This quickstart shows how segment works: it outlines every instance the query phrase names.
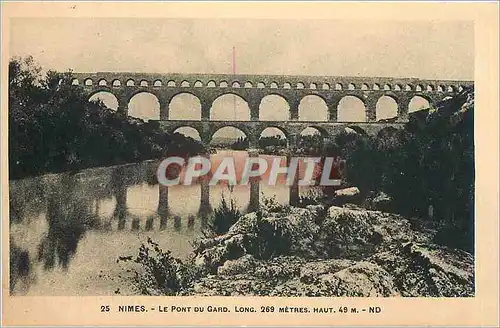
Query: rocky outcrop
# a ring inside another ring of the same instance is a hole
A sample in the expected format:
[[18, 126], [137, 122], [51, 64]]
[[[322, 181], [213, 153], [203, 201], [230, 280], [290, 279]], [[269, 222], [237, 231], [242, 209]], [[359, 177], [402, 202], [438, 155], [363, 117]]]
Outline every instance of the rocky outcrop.
[[361, 203], [362, 199], [360, 191], [357, 187], [347, 187], [349, 188], [345, 188], [337, 190], [336, 190], [334, 194], [335, 194], [334, 203], [340, 205], [347, 204], [345, 203], [357, 204]]
[[293, 296], [383, 296], [470, 296], [474, 294], [474, 260], [473, 255], [463, 251], [452, 250], [432, 244], [432, 234], [429, 230], [417, 231], [407, 219], [394, 214], [367, 210], [351, 205], [347, 207], [332, 206], [326, 210], [321, 206], [316, 205], [305, 208], [287, 208], [244, 215], [224, 235], [200, 240], [195, 251], [195, 262], [198, 267], [206, 269], [208, 273], [182, 292], [183, 295], [244, 295]]
[[472, 254], [462, 251], [449, 249], [432, 243], [432, 231], [416, 231], [408, 220], [395, 214], [367, 210], [354, 206], [325, 208], [316, 205], [305, 208], [288, 207], [244, 215], [223, 235], [200, 240], [195, 251], [196, 267], [206, 272], [179, 293], [183, 295], [310, 296], [354, 296], [358, 297], [429, 296], [474, 296], [474, 259]]
[[393, 277], [395, 284], [400, 291], [402, 296], [406, 296], [461, 297], [474, 295], [474, 259], [473, 255], [467, 252], [459, 250], [451, 250], [447, 248], [432, 244], [420, 244], [411, 242], [403, 245], [399, 245], [391, 250], [375, 254], [370, 260], [379, 265], [389, 272]]
[[195, 253], [195, 264], [200, 267], [207, 268], [209, 272], [215, 273], [219, 267], [229, 260], [237, 259], [246, 254], [267, 259], [279, 255], [295, 254], [310, 258], [316, 256], [314, 241], [320, 229], [317, 221], [322, 213], [321, 209], [311, 206], [310, 209], [291, 207], [283, 211], [271, 212], [250, 213], [243, 216], [232, 226], [226, 234], [212, 238], [206, 238], [199, 241], [196, 246]]

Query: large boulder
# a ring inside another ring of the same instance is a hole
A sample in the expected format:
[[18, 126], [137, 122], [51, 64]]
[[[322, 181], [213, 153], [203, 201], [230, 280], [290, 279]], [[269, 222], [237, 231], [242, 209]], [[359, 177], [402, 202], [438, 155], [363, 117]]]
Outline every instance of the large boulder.
[[307, 257], [316, 256], [314, 244], [320, 228], [316, 222], [324, 210], [316, 206], [310, 209], [289, 207], [280, 212], [273, 212], [263, 211], [259, 213], [250, 213], [243, 216], [232, 226], [226, 234], [209, 238], [205, 238], [198, 241], [194, 251], [195, 255], [195, 265], [205, 268], [210, 272], [215, 273], [218, 267], [222, 265], [228, 260], [237, 259], [247, 254], [253, 255], [257, 258], [269, 258], [281, 255], [301, 255]]
[[345, 188], [336, 190], [334, 193], [335, 197], [334, 200], [334, 204], [340, 205], [348, 203], [360, 204], [362, 202], [362, 198], [360, 192], [360, 190], [356, 187], [348, 187], [350, 188]]
[[322, 224], [318, 240], [320, 245], [316, 248], [324, 250], [323, 256], [333, 257], [345, 257], [349, 258], [353, 254], [359, 258], [379, 250], [394, 242], [406, 242], [412, 240], [423, 242], [430, 242], [433, 236], [429, 233], [414, 231], [411, 224], [407, 219], [395, 214], [367, 210], [359, 208], [339, 207], [333, 206], [328, 209], [328, 213]]
[[417, 243], [410, 242], [410, 243], [398, 245], [394, 248], [388, 251], [379, 253], [372, 256], [370, 260], [378, 264], [391, 274], [397, 287], [403, 296], [462, 297], [474, 295], [474, 258], [472, 254], [461, 250], [452, 250], [438, 245]]
[[332, 296], [374, 297], [379, 296], [398, 296], [399, 294], [391, 276], [389, 273], [376, 264], [364, 261], [361, 261], [356, 264], [334, 273], [326, 274], [320, 276], [320, 282], [327, 286], [327, 290], [330, 290]]

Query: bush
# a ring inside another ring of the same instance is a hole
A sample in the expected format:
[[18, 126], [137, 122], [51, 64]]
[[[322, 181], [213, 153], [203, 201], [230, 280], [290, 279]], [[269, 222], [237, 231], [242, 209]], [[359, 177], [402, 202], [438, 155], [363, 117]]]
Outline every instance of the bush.
[[141, 245], [137, 256], [134, 260], [130, 257], [120, 257], [117, 262], [122, 261], [126, 262], [133, 261], [140, 265], [140, 269], [135, 271], [135, 281], [141, 294], [148, 295], [167, 295], [172, 296], [176, 295], [185, 288], [189, 287], [192, 282], [202, 274], [193, 264], [185, 264], [180, 260], [172, 256], [170, 251], [163, 251], [157, 243], [148, 238], [147, 243]]
[[226, 233], [229, 229], [241, 216], [241, 214], [237, 207], [235, 202], [233, 199], [227, 200], [223, 194], [222, 196], [221, 203], [215, 208], [211, 217], [208, 223], [208, 232], [205, 232], [206, 235], [212, 233], [218, 235]]

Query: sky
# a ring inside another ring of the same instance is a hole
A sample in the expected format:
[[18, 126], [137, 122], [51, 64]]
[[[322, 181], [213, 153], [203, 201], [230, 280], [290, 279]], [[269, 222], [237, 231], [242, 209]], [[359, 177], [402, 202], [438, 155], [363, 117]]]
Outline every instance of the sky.
[[472, 22], [458, 21], [404, 21], [278, 20], [237, 20], [122, 18], [17, 18], [12, 21], [11, 29], [10, 50], [11, 55], [32, 55], [44, 67], [57, 70], [94, 71], [174, 72], [185, 73], [231, 73], [232, 46], [236, 49], [236, 73], [258, 74], [329, 75], [415, 77], [435, 79], [463, 79], [472, 80], [474, 76], [474, 31]]
[[[140, 18], [16, 18], [11, 21], [10, 56], [32, 56], [45, 69], [64, 71], [71, 69], [76, 72], [117, 71], [155, 73], [232, 73], [232, 49], [235, 48], [235, 70], [237, 74], [266, 74], [413, 77], [433, 79], [474, 80], [474, 27], [472, 22], [456, 21], [280, 20], [246, 19], [240, 20]], [[155, 113], [155, 99], [144, 98], [129, 104], [129, 112], [144, 118]], [[227, 99], [225, 107], [216, 118], [238, 115], [246, 110], [246, 104], [240, 104], [236, 110], [234, 104], [238, 99]], [[180, 112], [188, 112], [198, 106], [196, 100], [185, 97], [173, 105]], [[319, 100], [310, 99], [304, 106], [309, 107], [304, 113], [319, 113], [307, 119], [322, 118], [322, 110], [314, 110], [321, 105]], [[281, 108], [286, 105], [277, 100], [274, 104], [262, 103], [270, 108]], [[363, 119], [354, 109], [349, 115], [354, 119]], [[391, 108], [380, 116], [390, 116]], [[350, 103], [348, 107], [356, 109], [357, 103]]]

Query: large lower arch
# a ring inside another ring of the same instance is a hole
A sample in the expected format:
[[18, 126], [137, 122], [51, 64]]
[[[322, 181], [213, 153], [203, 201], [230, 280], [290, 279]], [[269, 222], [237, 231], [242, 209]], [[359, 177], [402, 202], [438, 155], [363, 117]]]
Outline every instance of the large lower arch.
[[310, 126], [301, 131], [298, 137], [297, 144], [298, 149], [305, 154], [316, 154], [321, 153], [325, 141], [328, 137], [328, 132], [325, 130], [318, 127]]
[[364, 136], [368, 136], [368, 132], [363, 129], [363, 128], [356, 125], [347, 125], [344, 130], [345, 133], [353, 133]]
[[329, 136], [328, 131], [320, 127], [316, 126], [309, 126], [305, 128], [300, 132], [300, 135], [320, 135], [325, 138]]
[[281, 129], [277, 127], [266, 127], [261, 133], [259, 137], [259, 147], [262, 149], [266, 149], [266, 147], [288, 147], [288, 139], [286, 133]]
[[225, 94], [218, 97], [212, 104], [210, 111], [210, 120], [233, 121], [250, 121], [250, 109], [246, 101], [238, 95], [232, 94]]
[[145, 120], [160, 120], [160, 103], [158, 99], [154, 94], [147, 92], [139, 92], [132, 97], [129, 101], [128, 106], [128, 115], [134, 117], [139, 118]]
[[173, 133], [178, 133], [183, 135], [187, 137], [193, 138], [193, 139], [201, 142], [202, 140], [200, 134], [198, 130], [192, 127], [188, 126], [181, 126], [183, 127], [179, 127], [174, 130]]
[[217, 129], [212, 135], [210, 139], [210, 145], [213, 147], [218, 147], [222, 148], [239, 150], [241, 149], [245, 149], [249, 148], [248, 135], [240, 129], [236, 127], [231, 126], [227, 126]]
[[286, 121], [290, 119], [290, 107], [286, 99], [281, 96], [272, 94], [274, 95], [268, 95], [263, 98], [259, 106], [259, 121]]
[[298, 116], [300, 121], [322, 121], [324, 122], [328, 121], [328, 108], [326, 103], [324, 99], [316, 95], [308, 95], [301, 99], [298, 108]]
[[366, 110], [364, 102], [356, 96], [344, 96], [340, 101], [337, 108], [337, 122], [366, 122]]
[[376, 104], [376, 119], [377, 121], [395, 118], [398, 116], [398, 107], [397, 103], [395, 99], [389, 96], [383, 96], [378, 99], [378, 100]]
[[412, 97], [408, 105], [408, 111], [409, 113], [418, 111], [430, 108], [432, 103], [431, 100], [419, 95], [415, 95], [417, 96]]
[[118, 100], [115, 95], [110, 92], [106, 91], [100, 91], [93, 94], [89, 97], [89, 102], [101, 102], [108, 108], [114, 110], [118, 110], [119, 105]]
[[168, 116], [170, 120], [201, 120], [201, 114], [202, 108], [201, 103], [199, 98], [189, 93], [181, 93], [174, 96], [170, 101], [168, 108], [169, 112], [169, 116]]

